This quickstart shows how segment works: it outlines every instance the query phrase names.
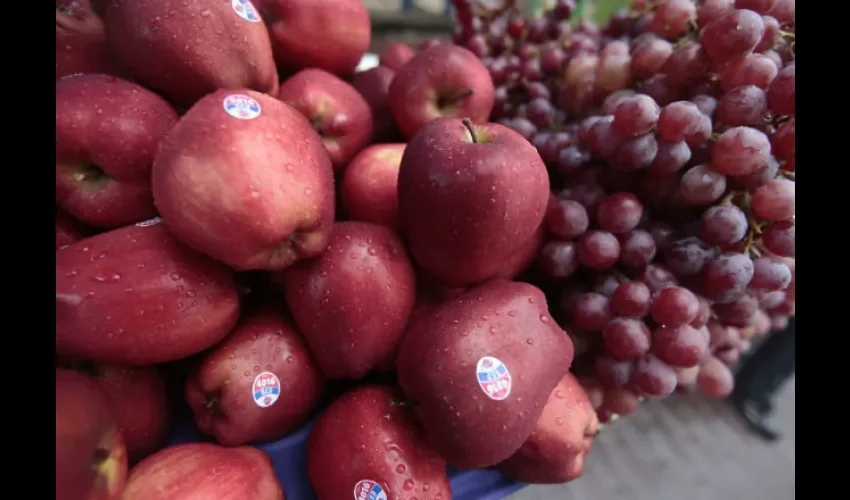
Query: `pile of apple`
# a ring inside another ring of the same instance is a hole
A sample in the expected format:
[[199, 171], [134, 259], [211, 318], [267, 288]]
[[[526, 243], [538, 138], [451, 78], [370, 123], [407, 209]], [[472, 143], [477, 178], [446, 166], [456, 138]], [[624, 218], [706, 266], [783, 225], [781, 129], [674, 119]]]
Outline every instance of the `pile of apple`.
[[[516, 279], [537, 257], [550, 190], [547, 169], [533, 145], [510, 128], [489, 122], [495, 90], [486, 67], [466, 48], [432, 42], [415, 51], [401, 44], [387, 49], [378, 68], [354, 73], [370, 42], [370, 16], [359, 0], [57, 0], [56, 165], [56, 499], [283, 499], [285, 495], [268, 456], [250, 443], [280, 439], [319, 415], [309, 437], [306, 463], [318, 499], [451, 499], [446, 463], [464, 469], [494, 467], [524, 482], [564, 482], [578, 477], [599, 422], [586, 393], [569, 371], [574, 355], [572, 340], [551, 317], [543, 291]], [[186, 373], [178, 389], [208, 442], [163, 447], [173, 418], [166, 373]]]

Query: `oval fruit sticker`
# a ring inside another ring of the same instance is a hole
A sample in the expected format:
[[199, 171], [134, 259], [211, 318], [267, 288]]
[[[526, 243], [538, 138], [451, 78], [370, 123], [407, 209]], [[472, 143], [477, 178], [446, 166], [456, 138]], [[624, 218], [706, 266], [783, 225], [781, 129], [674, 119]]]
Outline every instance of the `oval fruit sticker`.
[[376, 482], [371, 480], [361, 480], [356, 485], [354, 489], [354, 500], [386, 500], [388, 499], [386, 491]]
[[253, 22], [260, 22], [261, 20], [257, 11], [250, 0], [231, 0], [231, 5], [233, 9], [239, 16], [248, 21]]
[[242, 94], [230, 94], [223, 99], [223, 108], [229, 115], [239, 119], [248, 120], [253, 119], [259, 116], [261, 112], [260, 104], [250, 96]]
[[486, 356], [479, 359], [476, 368], [476, 374], [479, 386], [486, 395], [490, 398], [497, 401], [505, 400], [511, 392], [512, 378], [506, 365], [500, 360], [494, 357]]
[[270, 372], [263, 372], [256, 376], [252, 389], [252, 396], [254, 401], [259, 407], [264, 408], [269, 407], [277, 401], [280, 395], [281, 385], [277, 376]]

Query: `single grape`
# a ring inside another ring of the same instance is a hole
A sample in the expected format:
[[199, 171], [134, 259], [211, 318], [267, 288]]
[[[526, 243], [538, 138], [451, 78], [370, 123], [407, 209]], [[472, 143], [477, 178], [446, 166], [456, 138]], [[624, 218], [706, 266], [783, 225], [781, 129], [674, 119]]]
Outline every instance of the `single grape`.
[[518, 16], [510, 18], [507, 25], [507, 34], [515, 40], [521, 39], [524, 32], [525, 26], [525, 20]]
[[569, 200], [559, 200], [557, 204], [548, 210], [545, 219], [546, 226], [550, 233], [557, 238], [565, 240], [569, 240], [578, 237], [586, 231], [589, 225], [589, 221], [587, 211], [580, 203]]
[[702, 363], [697, 379], [697, 383], [701, 391], [708, 396], [718, 398], [724, 398], [730, 395], [734, 388], [734, 376], [728, 367], [719, 359], [715, 357], [710, 357]]
[[795, 182], [791, 180], [782, 178], [777, 178], [757, 188], [752, 195], [751, 207], [754, 214], [761, 219], [772, 221], [781, 221], [789, 219], [793, 217], [795, 213]]
[[605, 196], [605, 192], [600, 185], [593, 183], [576, 185], [570, 192], [568, 199], [578, 202], [585, 207], [589, 215], [594, 213], [599, 204]]
[[697, 20], [698, 27], [703, 28], [722, 15], [734, 9], [734, 0], [704, 0], [698, 9]]
[[[582, 145], [588, 148], [591, 154], [600, 158], [611, 158], [615, 154], [619, 140], [612, 126], [613, 117], [605, 117], [602, 119], [594, 122], [587, 134], [587, 143]], [[609, 120], [604, 118], [612, 118]]]
[[639, 229], [635, 229], [619, 236], [621, 252], [619, 258], [619, 263], [626, 267], [635, 268], [640, 268], [650, 263], [655, 256], [657, 250], [655, 242], [652, 236], [649, 232]]
[[652, 131], [658, 120], [660, 112], [660, 108], [650, 96], [639, 94], [634, 96], [622, 98], [619, 102], [614, 111], [614, 116], [612, 124], [615, 132], [622, 138], [630, 138], [637, 137]]
[[623, 387], [628, 384], [632, 376], [633, 366], [633, 362], [627, 360], [625, 361], [604, 354], [596, 357], [594, 364], [595, 371], [600, 382], [607, 387]]
[[748, 175], [742, 176], [736, 176], [731, 178], [735, 186], [751, 191], [773, 180], [776, 176], [779, 170], [779, 163], [771, 156], [765, 165], [761, 167], [758, 171]]
[[612, 92], [629, 87], [632, 83], [631, 64], [631, 57], [628, 52], [628, 45], [623, 42], [610, 42], [606, 48], [618, 43], [622, 43], [625, 48], [625, 52], [616, 51], [608, 54], [601, 54], [596, 71], [595, 79], [596, 91], [602, 95], [606, 95]]
[[572, 15], [575, 10], [576, 4], [575, 0], [556, 0], [555, 4], [550, 12], [555, 20], [559, 21], [568, 20]]
[[698, 275], [702, 270], [706, 264], [718, 256], [719, 251], [698, 238], [692, 237], [688, 237], [671, 243], [665, 250], [663, 256], [663, 262], [676, 276], [685, 277]]
[[618, 317], [610, 320], [604, 327], [602, 334], [603, 341], [607, 350], [616, 358], [622, 360], [629, 360], [637, 358], [648, 352], [650, 348], [651, 334], [644, 322], [638, 319]]
[[709, 117], [713, 117], [714, 114], [717, 108], [718, 102], [715, 98], [709, 95], [702, 94], [698, 94], [691, 98], [691, 102], [695, 104], [699, 109], [702, 113]]
[[613, 116], [618, 105], [626, 98], [633, 97], [638, 94], [632, 89], [621, 89], [610, 94], [603, 100], [602, 111], [604, 114]]
[[619, 243], [615, 235], [605, 231], [591, 230], [584, 233], [578, 241], [578, 252], [579, 258], [582, 264], [590, 269], [601, 270], [612, 267], [616, 262], [620, 253], [620, 248]]
[[675, 370], [669, 365], [652, 355], [648, 354], [637, 360], [633, 369], [632, 380], [640, 391], [648, 396], [661, 397], [671, 394], [675, 391], [678, 381]]
[[580, 262], [577, 255], [575, 243], [571, 242], [552, 241], [544, 245], [538, 257], [538, 264], [541, 269], [546, 275], [557, 278], [565, 278], [570, 276], [578, 270], [580, 266]]
[[666, 105], [661, 111], [658, 120], [657, 127], [659, 136], [664, 140], [670, 142], [686, 141], [691, 148], [696, 148], [702, 145], [709, 139], [712, 129], [710, 117], [706, 116], [694, 103], [687, 101], [677, 101]]
[[672, 175], [681, 170], [690, 160], [692, 155], [691, 150], [685, 141], [674, 142], [658, 141], [658, 147], [653, 161], [648, 168], [647, 172], [653, 176], [664, 177]]
[[631, 390], [623, 388], [610, 388], [605, 391], [604, 401], [605, 409], [617, 415], [624, 416], [634, 413], [640, 405], [640, 401], [637, 395]]
[[625, 233], [635, 228], [640, 221], [643, 213], [643, 207], [639, 200], [631, 193], [622, 192], [608, 195], [602, 200], [597, 209], [597, 220], [601, 228], [606, 231], [616, 234]]
[[658, 291], [653, 297], [650, 311], [653, 318], [658, 324], [674, 327], [687, 324], [695, 319], [699, 308], [699, 304], [696, 296], [692, 292], [685, 288], [676, 286], [671, 286]]
[[648, 287], [643, 283], [639, 281], [629, 281], [619, 285], [611, 296], [610, 303], [613, 313], [619, 316], [636, 318], [640, 319], [644, 317], [649, 313], [651, 293]]
[[672, 84], [668, 76], [663, 73], [659, 73], [645, 80], [640, 86], [641, 92], [651, 97], [658, 105], [663, 106], [675, 101], [679, 96], [679, 89]]
[[613, 159], [609, 162], [619, 170], [630, 172], [647, 168], [653, 163], [658, 151], [658, 145], [654, 134], [648, 133], [641, 136], [629, 139], [622, 140], [619, 144], [616, 150]]
[[726, 125], [732, 126], [757, 125], [761, 124], [768, 110], [766, 93], [761, 89], [753, 85], [747, 85], [732, 89], [719, 100], [717, 111], [717, 120]]
[[532, 122], [527, 119], [523, 117], [517, 117], [512, 119], [510, 127], [511, 128], [522, 136], [527, 140], [531, 140], [537, 131], [537, 129]]
[[716, 63], [721, 64], [752, 52], [764, 35], [764, 25], [760, 15], [750, 10], [736, 9], [723, 14], [705, 27], [700, 38], [707, 55]]
[[780, 24], [791, 23], [795, 21], [795, 0], [777, 0], [776, 5], [768, 12], [771, 16], [775, 17]]
[[590, 161], [590, 155], [582, 149], [576, 145], [572, 145], [562, 149], [559, 153], [557, 163], [557, 168], [559, 172], [565, 175], [570, 175], [575, 173], [582, 167]]
[[731, 62], [721, 71], [720, 80], [720, 86], [723, 91], [727, 92], [737, 87], [748, 85], [753, 85], [763, 90], [767, 90], [772, 82], [779, 73], [779, 69], [775, 63], [768, 57], [762, 54], [749, 54]]
[[758, 309], [758, 301], [750, 295], [744, 295], [731, 302], [713, 304], [713, 309], [719, 321], [725, 324], [740, 327], [745, 327], [750, 325]]
[[795, 223], [792, 219], [791, 221], [780, 221], [769, 224], [762, 232], [762, 242], [767, 249], [774, 254], [783, 257], [795, 257]]
[[632, 52], [631, 69], [632, 76], [639, 80], [644, 80], [660, 72], [665, 63], [673, 52], [673, 47], [671, 43], [660, 38], [654, 37], [641, 43], [634, 48]]
[[551, 126], [555, 110], [550, 100], [543, 98], [535, 98], [528, 103], [526, 114], [528, 119], [538, 128], [545, 128]]
[[548, 38], [549, 26], [549, 22], [545, 17], [541, 16], [541, 17], [534, 18], [528, 21], [527, 26], [526, 39], [534, 43], [542, 43]]
[[753, 278], [748, 286], [751, 289], [771, 292], [784, 290], [790, 284], [792, 275], [789, 266], [780, 259], [772, 257], [761, 257], [753, 260], [754, 270]]
[[727, 181], [725, 176], [708, 165], [700, 165], [690, 169], [682, 176], [679, 186], [679, 191], [684, 201], [692, 205], [708, 205], [718, 200], [726, 190]]
[[693, 367], [683, 368], [679, 367], [674, 369], [676, 373], [679, 387], [684, 386], [689, 386], [695, 383], [699, 372], [699, 366], [695, 366]]
[[731, 302], [743, 296], [747, 286], [753, 278], [754, 270], [753, 264], [749, 257], [739, 253], [727, 252], [707, 264], [703, 269], [702, 274], [704, 295], [717, 303]]
[[738, 176], [751, 174], [757, 171], [768, 162], [770, 155], [770, 142], [768, 137], [762, 132], [753, 128], [740, 126], [731, 128], [722, 133], [715, 143], [712, 152], [712, 168], [721, 174]]
[[676, 326], [663, 325], [656, 328], [652, 335], [652, 351], [659, 359], [672, 366], [687, 368], [698, 365], [703, 358], [709, 353], [709, 341], [705, 336], [692, 326], [687, 324]]
[[683, 88], [687, 88], [695, 85], [707, 77], [710, 67], [710, 63], [702, 46], [698, 43], [687, 43], [678, 46], [667, 60], [661, 71], [668, 76], [670, 84], [676, 87]]
[[775, 157], [782, 160], [792, 160], [795, 156], [795, 120], [791, 119], [779, 125], [774, 133], [771, 137], [771, 143], [772, 151]]
[[776, 116], [793, 116], [795, 113], [795, 64], [791, 63], [782, 69], [771, 83], [767, 91], [767, 96], [770, 109]]
[[701, 329], [706, 326], [710, 318], [711, 314], [711, 306], [705, 298], [698, 296], [699, 309], [696, 317], [690, 324], [693, 328]]
[[578, 298], [574, 304], [571, 313], [572, 323], [578, 327], [589, 332], [598, 332], [602, 330], [612, 317], [609, 299], [605, 296], [601, 294], [591, 292], [583, 295]]
[[543, 83], [538, 81], [532, 82], [526, 82], [525, 87], [526, 94], [529, 99], [541, 98], [547, 100], [551, 99], [551, 93], [547, 86]]
[[746, 215], [739, 207], [729, 204], [725, 204], [711, 207], [703, 213], [700, 222], [700, 238], [708, 244], [718, 246], [722, 248], [727, 248], [741, 241], [746, 236], [749, 225]]
[[521, 77], [527, 81], [540, 81], [543, 77], [543, 71], [541, 67], [540, 61], [536, 58], [524, 62], [520, 71]]
[[606, 272], [598, 272], [593, 275], [592, 280], [591, 291], [605, 296], [610, 298], [619, 286], [621, 284], [626, 280], [617, 274]]
[[657, 6], [654, 11], [654, 15], [648, 26], [650, 31], [664, 38], [675, 39], [680, 37], [687, 33], [691, 23], [696, 21], [697, 14], [695, 4], [690, 0], [663, 0]]
[[654, 293], [669, 286], [673, 286], [679, 283], [671, 270], [661, 263], [653, 263], [646, 266], [639, 276], [640, 281], [647, 285], [651, 292]]

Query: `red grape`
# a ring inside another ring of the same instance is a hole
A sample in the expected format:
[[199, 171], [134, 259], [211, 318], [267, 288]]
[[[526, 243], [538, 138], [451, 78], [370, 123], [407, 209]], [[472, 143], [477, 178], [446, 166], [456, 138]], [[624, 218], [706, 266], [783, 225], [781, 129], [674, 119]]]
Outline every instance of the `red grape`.
[[609, 162], [622, 171], [634, 171], [646, 168], [650, 166], [657, 155], [658, 147], [654, 134], [648, 133], [647, 134], [634, 138], [624, 140], [619, 144], [613, 157]]
[[767, 91], [767, 96], [770, 109], [776, 116], [793, 116], [795, 113], [795, 64], [791, 63], [783, 68], [774, 79], [771, 83]]
[[565, 278], [570, 276], [576, 272], [580, 266], [580, 262], [577, 255], [576, 246], [573, 242], [550, 241], [544, 245], [538, 257], [538, 264], [546, 275], [558, 278]]
[[617, 134], [623, 138], [630, 138], [640, 136], [653, 130], [659, 118], [660, 108], [651, 97], [643, 94], [639, 94], [634, 96], [624, 98], [620, 100], [614, 111], [612, 126]]
[[769, 251], [781, 257], [795, 257], [795, 225], [794, 221], [782, 221], [769, 224], [763, 231], [762, 236], [762, 242]]
[[693, 205], [708, 205], [718, 200], [726, 190], [727, 182], [725, 176], [708, 165], [700, 165], [690, 169], [682, 176], [679, 187], [681, 195], [686, 202]]
[[693, 148], [699, 147], [709, 139], [712, 130], [710, 118], [703, 113], [694, 103], [687, 101], [678, 101], [666, 105], [661, 111], [658, 121], [658, 134], [664, 140], [670, 142], [686, 141], [689, 146]]
[[795, 120], [791, 119], [779, 125], [774, 133], [771, 137], [771, 144], [773, 153], [776, 158], [783, 160], [792, 160], [795, 156]]
[[717, 140], [712, 151], [712, 166], [717, 172], [727, 175], [745, 175], [754, 173], [767, 163], [770, 155], [770, 142], [768, 137], [761, 131], [748, 127], [733, 127], [724, 132]]
[[736, 206], [727, 204], [711, 207], [703, 214], [700, 223], [700, 238], [708, 244], [715, 245], [723, 248], [727, 248], [740, 241], [745, 237], [749, 225], [746, 216], [742, 210]]
[[752, 52], [764, 34], [764, 25], [760, 15], [750, 10], [736, 9], [723, 14], [706, 26], [701, 35], [701, 42], [708, 56], [716, 63], [724, 63]]
[[697, 23], [700, 28], [703, 28], [722, 15], [734, 9], [734, 0], [704, 0], [698, 9]]
[[546, 226], [550, 233], [559, 239], [568, 240], [579, 236], [585, 232], [589, 225], [589, 221], [587, 211], [580, 203], [570, 200], [558, 200], [558, 203], [548, 209], [545, 220]]
[[644, 317], [648, 314], [650, 306], [651, 294], [649, 288], [641, 282], [637, 281], [629, 281], [619, 285], [612, 296], [610, 300], [612, 311], [619, 316], [637, 318], [639, 319]]
[[673, 368], [656, 357], [652, 355], [645, 355], [636, 362], [633, 371], [632, 379], [638, 389], [648, 396], [652, 396], [659, 397], [666, 396], [674, 392], [678, 383], [676, 373]]
[[611, 356], [603, 355], [598, 355], [595, 360], [595, 370], [600, 381], [607, 387], [624, 387], [631, 379], [633, 368], [633, 363], [627, 360], [625, 361], [617, 359]]
[[665, 265], [658, 263], [653, 263], [646, 266], [640, 276], [640, 280], [647, 285], [650, 291], [654, 293], [668, 286], [679, 284], [678, 283], [675, 276]]
[[707, 77], [710, 64], [702, 45], [695, 43], [687, 43], [676, 47], [664, 66], [661, 71], [668, 76], [670, 84], [675, 87], [686, 88], [695, 85]]
[[774, 221], [781, 221], [789, 219], [793, 217], [795, 213], [795, 182], [791, 180], [781, 178], [777, 178], [757, 188], [752, 195], [751, 209], [756, 216], [765, 220]]
[[691, 150], [685, 141], [676, 142], [658, 141], [658, 147], [654, 159], [647, 172], [654, 176], [663, 177], [673, 175], [684, 167], [692, 157]]
[[699, 309], [699, 304], [697, 298], [692, 292], [685, 288], [676, 286], [671, 286], [658, 291], [652, 298], [651, 309], [651, 314], [653, 318], [658, 324], [673, 327], [687, 324], [695, 319]]
[[598, 332], [602, 330], [612, 317], [609, 300], [606, 296], [592, 292], [583, 295], [578, 298], [573, 305], [571, 316], [572, 321], [576, 326], [589, 332]]
[[702, 272], [704, 291], [708, 298], [720, 303], [733, 301], [743, 295], [746, 288], [753, 277], [754, 267], [749, 257], [739, 253], [727, 252], [710, 262], [704, 267]]
[[636, 359], [650, 350], [651, 334], [644, 322], [639, 319], [619, 317], [611, 320], [607, 323], [602, 331], [602, 336], [607, 350], [615, 357], [622, 360]]
[[768, 57], [762, 54], [750, 54], [729, 63], [722, 71], [720, 77], [720, 86], [722, 90], [727, 92], [736, 87], [747, 85], [754, 85], [763, 90], [767, 90], [772, 82], [779, 73], [779, 69], [773, 61]]
[[719, 101], [717, 111], [717, 118], [719, 122], [729, 126], [760, 125], [768, 110], [766, 93], [761, 89], [753, 85], [737, 87], [726, 93]]
[[640, 87], [642, 93], [648, 95], [658, 104], [662, 106], [674, 101], [679, 97], [679, 89], [674, 86], [666, 74], [661, 73], [653, 76], [645, 80]]
[[777, 2], [777, 0], [735, 0], [735, 8], [740, 9], [748, 9], [756, 12], [760, 14], [765, 14], [769, 12], [773, 9]]
[[732, 392], [734, 388], [734, 378], [728, 367], [721, 361], [714, 357], [710, 357], [700, 366], [700, 371], [697, 377], [697, 382], [702, 392], [711, 397], [723, 398], [729, 396]]
[[708, 262], [717, 257], [718, 252], [714, 247], [710, 246], [698, 238], [690, 237], [673, 242], [665, 249], [663, 261], [673, 273], [677, 276], [685, 277], [698, 275]]
[[643, 206], [634, 194], [622, 192], [624, 193], [616, 193], [606, 196], [600, 203], [597, 209], [597, 221], [602, 229], [611, 233], [618, 234], [625, 233], [635, 228], [640, 221], [643, 213]]
[[620, 253], [620, 248], [619, 243], [615, 235], [607, 231], [590, 230], [583, 234], [578, 242], [578, 255], [580, 260], [583, 265], [591, 269], [601, 270], [612, 267], [616, 262]]
[[781, 260], [773, 257], [761, 257], [753, 260], [754, 270], [753, 278], [748, 285], [750, 289], [762, 290], [770, 292], [783, 290], [790, 284], [792, 276], [789, 266]]
[[673, 52], [673, 47], [671, 43], [665, 40], [655, 37], [653, 37], [641, 43], [634, 48], [632, 52], [631, 71], [633, 76], [640, 80], [646, 79], [660, 72], [665, 63]]
[[620, 246], [620, 250], [619, 263], [626, 267], [637, 268], [642, 267], [650, 263], [656, 255], [657, 249], [655, 241], [650, 233], [639, 229], [635, 229], [619, 236]]
[[652, 351], [661, 360], [670, 365], [685, 368], [695, 366], [708, 354], [709, 340], [696, 329], [687, 325], [673, 326], [662, 325], [655, 329], [652, 336]]
[[636, 411], [640, 404], [639, 398], [633, 391], [623, 388], [610, 388], [605, 391], [604, 402], [605, 409], [617, 415], [624, 416], [631, 414]]
[[713, 309], [718, 319], [725, 324], [740, 327], [745, 327], [750, 325], [758, 309], [758, 301], [750, 295], [744, 295], [731, 302], [713, 304]]
[[695, 4], [690, 0], [663, 0], [657, 6], [654, 11], [654, 15], [648, 26], [649, 30], [658, 35], [666, 38], [675, 39], [687, 33], [691, 22], [696, 21], [697, 14]]

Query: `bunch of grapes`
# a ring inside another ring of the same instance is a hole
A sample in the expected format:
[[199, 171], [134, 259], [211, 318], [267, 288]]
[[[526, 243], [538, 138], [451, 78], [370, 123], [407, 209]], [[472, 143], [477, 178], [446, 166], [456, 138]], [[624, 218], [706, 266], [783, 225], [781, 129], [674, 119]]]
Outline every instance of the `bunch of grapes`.
[[634, 411], [643, 397], [660, 397], [697, 388], [709, 395], [723, 398], [734, 388], [730, 368], [755, 338], [785, 327], [795, 308], [795, 58], [795, 0], [635, 0], [630, 10], [617, 13], [600, 29], [585, 20], [572, 20], [575, 0], [556, 0], [554, 8], [536, 19], [523, 19], [513, 2], [454, 0], [459, 24], [453, 40], [481, 57], [497, 88], [492, 119], [514, 129], [533, 144], [547, 164], [554, 189], [545, 221], [548, 237], [537, 262], [552, 296], [551, 309], [574, 339], [579, 355], [575, 364], [602, 421]]

